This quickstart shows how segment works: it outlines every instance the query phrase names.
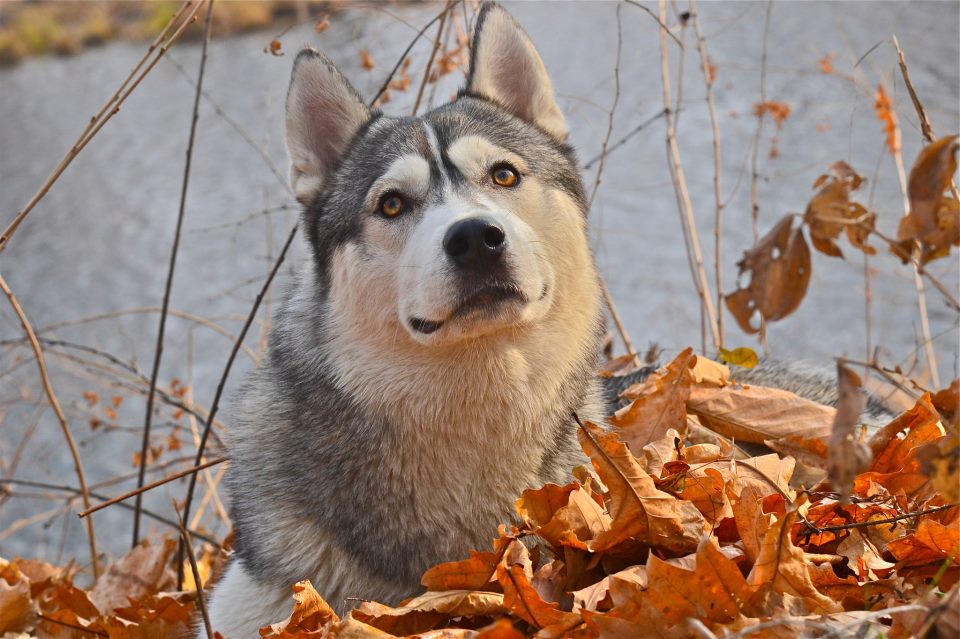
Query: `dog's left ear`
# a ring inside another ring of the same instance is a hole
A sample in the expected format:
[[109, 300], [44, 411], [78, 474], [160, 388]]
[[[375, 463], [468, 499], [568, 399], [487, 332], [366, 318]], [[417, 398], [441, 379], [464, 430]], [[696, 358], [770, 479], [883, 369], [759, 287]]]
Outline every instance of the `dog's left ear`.
[[525, 121], [535, 124], [560, 141], [565, 141], [567, 134], [567, 126], [562, 113], [556, 103], [551, 82], [544, 64], [528, 36], [511, 16], [498, 4], [489, 1], [481, 9], [475, 32], [467, 91], [490, 99], [506, 108]]

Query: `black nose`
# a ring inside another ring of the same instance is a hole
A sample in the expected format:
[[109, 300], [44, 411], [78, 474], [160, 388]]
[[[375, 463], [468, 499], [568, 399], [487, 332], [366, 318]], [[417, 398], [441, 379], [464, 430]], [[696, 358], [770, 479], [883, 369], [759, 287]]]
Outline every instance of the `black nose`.
[[501, 226], [487, 219], [481, 218], [469, 218], [457, 222], [449, 228], [443, 240], [444, 250], [454, 263], [465, 269], [477, 269], [492, 265], [498, 261], [504, 250], [506, 243], [506, 236]]

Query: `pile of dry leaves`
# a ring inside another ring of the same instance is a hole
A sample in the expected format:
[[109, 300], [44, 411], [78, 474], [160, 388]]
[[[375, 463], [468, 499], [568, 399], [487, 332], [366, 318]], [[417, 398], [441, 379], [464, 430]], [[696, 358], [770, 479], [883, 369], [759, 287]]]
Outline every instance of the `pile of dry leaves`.
[[[867, 637], [956, 636], [960, 628], [960, 514], [958, 488], [958, 381], [942, 393], [923, 395], [913, 407], [865, 439], [858, 424], [863, 402], [856, 375], [842, 367], [839, 409], [820, 406], [784, 391], [736, 384], [726, 367], [686, 351], [648, 380], [624, 391], [630, 403], [611, 418], [611, 430], [577, 419], [580, 441], [594, 468], [577, 468], [570, 483], [528, 490], [516, 501], [517, 525], [503, 526], [491, 549], [429, 569], [421, 579], [426, 592], [396, 607], [366, 601], [341, 620], [306, 581], [293, 586], [292, 616], [259, 631], [264, 638], [405, 636], [483, 639], [665, 637]], [[140, 546], [119, 561], [88, 591], [72, 586], [71, 569], [22, 560], [0, 563], [0, 630], [9, 636], [145, 638], [175, 636], [187, 631], [198, 600], [190, 578], [187, 592], [164, 592], [173, 585], [172, 541]], [[197, 561], [206, 587], [222, 566], [223, 552], [210, 552]], [[751, 457], [744, 450], [763, 447], [766, 453]]]

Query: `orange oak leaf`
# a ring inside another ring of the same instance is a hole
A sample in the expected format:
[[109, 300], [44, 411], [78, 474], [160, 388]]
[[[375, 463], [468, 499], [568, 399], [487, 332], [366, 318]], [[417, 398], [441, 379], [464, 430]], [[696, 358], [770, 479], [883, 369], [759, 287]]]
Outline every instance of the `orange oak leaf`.
[[704, 518], [694, 505], [657, 489], [652, 478], [643, 469], [624, 443], [613, 433], [605, 431], [587, 421], [578, 433], [582, 447], [591, 460], [600, 478], [609, 490], [608, 510], [613, 520], [609, 531], [602, 534], [590, 544], [592, 550], [597, 551], [610, 548], [632, 538], [650, 546], [676, 553], [689, 552], [696, 547], [705, 529]]

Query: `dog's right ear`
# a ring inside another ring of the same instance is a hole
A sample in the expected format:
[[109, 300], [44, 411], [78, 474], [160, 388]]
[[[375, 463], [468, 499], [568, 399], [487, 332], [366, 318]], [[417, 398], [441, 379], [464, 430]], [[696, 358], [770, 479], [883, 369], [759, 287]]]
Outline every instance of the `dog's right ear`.
[[291, 185], [297, 199], [304, 204], [310, 203], [323, 186], [356, 132], [370, 119], [371, 113], [357, 92], [330, 61], [318, 51], [309, 48], [301, 51], [296, 57], [286, 101], [286, 140], [291, 162]]

